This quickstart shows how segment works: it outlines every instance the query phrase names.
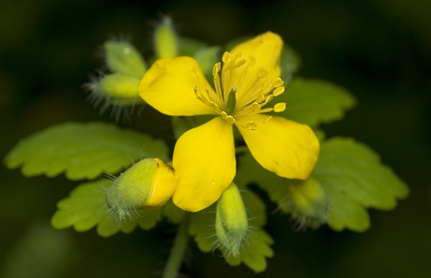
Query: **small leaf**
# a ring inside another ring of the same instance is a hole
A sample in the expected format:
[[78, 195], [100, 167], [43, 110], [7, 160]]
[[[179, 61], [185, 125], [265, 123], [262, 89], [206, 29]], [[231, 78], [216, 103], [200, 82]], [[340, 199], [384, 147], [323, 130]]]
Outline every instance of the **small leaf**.
[[26, 176], [33, 176], [43, 174], [52, 177], [64, 172], [70, 180], [88, 179], [94, 179], [104, 173], [114, 174], [130, 166], [133, 162], [145, 157], [157, 157], [166, 158], [167, 148], [162, 141], [153, 139], [147, 135], [130, 130], [121, 130], [113, 125], [102, 123], [64, 123], [47, 129], [20, 141], [10, 152], [6, 158], [6, 163], [9, 168], [16, 168], [22, 166], [22, 173]]
[[247, 210], [247, 216], [249, 220], [249, 224], [250, 230], [237, 258], [227, 255], [230, 253], [218, 243], [215, 229], [216, 211], [215, 205], [196, 213], [191, 214], [189, 228], [189, 234], [193, 236], [200, 250], [204, 252], [210, 252], [216, 248], [220, 249], [228, 263], [233, 266], [238, 265], [242, 262], [257, 273], [266, 270], [266, 258], [273, 256], [273, 252], [270, 246], [273, 242], [270, 236], [260, 227], [264, 225], [266, 221], [266, 216], [265, 205], [256, 194], [250, 191], [241, 190], [241, 194], [245, 206]]
[[251, 231], [246, 243], [244, 245], [244, 249], [240, 253], [239, 257], [225, 256], [226, 252], [223, 252], [226, 261], [229, 265], [233, 266], [237, 266], [242, 262], [246, 265], [251, 269], [257, 273], [262, 272], [266, 270], [267, 264], [266, 258], [272, 257], [274, 255], [273, 251], [270, 246], [273, 244], [273, 240], [263, 229], [259, 228], [251, 230]]
[[104, 45], [106, 64], [111, 71], [115, 73], [120, 73], [137, 77], [137, 78], [141, 78], [144, 74], [146, 70], [146, 65], [145, 61], [137, 49], [130, 43], [126, 41], [115, 41], [111, 40], [105, 42]]
[[391, 169], [381, 163], [378, 155], [368, 147], [351, 139], [339, 138], [334, 138], [325, 142], [322, 146], [319, 161], [312, 175], [323, 187], [329, 197], [328, 218], [328, 223], [333, 229], [338, 230], [345, 228], [360, 230], [365, 229], [365, 223], [361, 226], [358, 220], [356, 223], [354, 219], [362, 219], [362, 224], [369, 219], [360, 210], [356, 204], [366, 208], [369, 207], [384, 210], [390, 210], [396, 207], [397, 199], [406, 197], [409, 191], [405, 183], [396, 176]]
[[286, 110], [277, 114], [300, 123], [315, 126], [321, 123], [328, 123], [332, 121], [341, 119], [344, 115], [345, 111], [353, 107], [356, 101], [350, 93], [343, 88], [322, 80], [298, 78], [299, 77], [293, 79], [291, 83], [283, 94], [277, 98], [278, 102], [282, 101], [286, 102]]
[[100, 180], [83, 184], [76, 188], [71, 192], [70, 196], [60, 201], [57, 205], [58, 209], [51, 219], [51, 223], [55, 229], [62, 229], [72, 227], [79, 232], [83, 232], [89, 230], [97, 225], [97, 233], [105, 238], [121, 231], [129, 234], [138, 224], [143, 230], [148, 230], [154, 227], [161, 218], [161, 210], [136, 210], [137, 217], [132, 219], [127, 219], [120, 222], [115, 216], [114, 212], [110, 211], [105, 202], [106, 192], [113, 182], [108, 180]]
[[[239, 168], [235, 180], [238, 185], [243, 185], [254, 182], [258, 184], [267, 191], [271, 200], [277, 203], [282, 211], [291, 215], [303, 224], [314, 227], [326, 222], [333, 230], [340, 231], [346, 228], [358, 232], [368, 229], [370, 224], [367, 208], [372, 208], [384, 210], [389, 210], [395, 207], [398, 199], [408, 196], [408, 188], [389, 168], [381, 163], [378, 155], [366, 146], [351, 139], [339, 138], [334, 138], [322, 143], [318, 162], [309, 180], [303, 181], [286, 180], [262, 168], [253, 158], [249, 152], [239, 159]], [[306, 201], [299, 204], [292, 194], [292, 187], [298, 187], [301, 194], [309, 194], [308, 197], [303, 195]], [[315, 190], [306, 192], [299, 188], [308, 184], [318, 188]], [[322, 189], [326, 196], [326, 202], [319, 197], [325, 195], [317, 194]]]

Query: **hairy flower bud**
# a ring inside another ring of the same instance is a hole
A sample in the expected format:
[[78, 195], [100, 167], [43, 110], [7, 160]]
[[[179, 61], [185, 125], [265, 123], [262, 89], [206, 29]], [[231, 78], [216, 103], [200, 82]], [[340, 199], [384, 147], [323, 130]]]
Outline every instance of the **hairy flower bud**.
[[127, 217], [132, 217], [133, 212], [137, 209], [148, 209], [161, 207], [170, 199], [176, 187], [177, 181], [171, 168], [162, 160], [158, 158], [152, 159], [144, 159], [137, 163], [131, 167], [118, 177], [108, 191], [106, 198], [107, 206], [118, 215], [121, 220]]
[[326, 194], [320, 185], [312, 178], [308, 178], [307, 180], [286, 180], [288, 202], [286, 205], [291, 212], [293, 217], [299, 221], [301, 226], [306, 225], [314, 228], [319, 226], [326, 221], [327, 209], [327, 198]]
[[109, 100], [111, 104], [117, 105], [126, 106], [138, 104], [144, 101], [139, 97], [138, 92], [138, 88], [140, 79], [133, 76], [128, 75], [119, 73], [112, 73], [114, 74], [109, 74], [103, 77], [99, 82], [95, 84], [93, 90], [97, 92], [102, 96]]
[[146, 65], [144, 60], [139, 52], [133, 45], [128, 42], [124, 41], [114, 41], [110, 40], [105, 42], [104, 44], [106, 64], [111, 71], [115, 73], [120, 73], [132, 76], [139, 78], [142, 78], [146, 70]]
[[174, 57], [178, 56], [178, 38], [176, 33], [173, 27], [172, 19], [166, 16], [162, 21], [160, 25], [156, 29], [154, 35], [154, 46], [157, 57], [158, 58]]
[[247, 214], [239, 191], [236, 185], [233, 182], [223, 193], [217, 203], [216, 218], [216, 234], [220, 244], [224, 247], [227, 252], [235, 257], [238, 257], [240, 252], [241, 247], [246, 238], [248, 230], [248, 223]]

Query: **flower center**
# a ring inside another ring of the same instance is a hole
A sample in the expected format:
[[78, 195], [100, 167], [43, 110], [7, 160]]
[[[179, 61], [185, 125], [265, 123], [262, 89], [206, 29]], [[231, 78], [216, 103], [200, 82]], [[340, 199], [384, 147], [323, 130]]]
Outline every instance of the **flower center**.
[[[285, 89], [283, 80], [278, 77], [271, 77], [269, 71], [262, 67], [257, 67], [255, 58], [251, 56], [246, 59], [241, 57], [240, 53], [231, 54], [226, 51], [222, 58], [223, 64], [223, 68], [220, 62], [215, 64], [213, 68], [213, 73], [215, 92], [211, 92], [206, 88], [206, 94], [202, 93], [198, 87], [195, 87], [195, 94], [198, 99], [213, 109], [218, 114], [229, 123], [243, 126], [249, 129], [255, 129], [257, 124], [253, 121], [243, 121], [248, 116], [258, 113], [266, 113], [271, 111], [280, 112], [285, 111], [286, 103], [277, 103], [274, 107], [261, 109], [270, 101], [283, 93]], [[269, 115], [267, 121], [272, 117]]]

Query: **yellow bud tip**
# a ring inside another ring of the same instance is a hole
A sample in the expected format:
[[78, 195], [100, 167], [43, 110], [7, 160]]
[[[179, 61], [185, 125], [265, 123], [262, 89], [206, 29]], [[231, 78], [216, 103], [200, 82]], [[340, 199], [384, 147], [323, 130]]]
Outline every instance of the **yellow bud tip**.
[[175, 189], [177, 182], [172, 169], [161, 159], [156, 158], [154, 159], [144, 159], [135, 164], [127, 170], [114, 181], [113, 185], [109, 189], [106, 198], [106, 202], [109, 208], [118, 215], [121, 220], [127, 216], [132, 217], [137, 209], [148, 209], [161, 207], [170, 199]]

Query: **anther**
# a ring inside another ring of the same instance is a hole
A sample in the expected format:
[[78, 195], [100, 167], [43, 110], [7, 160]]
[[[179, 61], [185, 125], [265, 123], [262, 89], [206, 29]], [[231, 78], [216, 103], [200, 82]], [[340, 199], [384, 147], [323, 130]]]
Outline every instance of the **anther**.
[[212, 72], [213, 76], [214, 76], [218, 75], [219, 71], [220, 73], [221, 65], [219, 61], [218, 63], [216, 63], [213, 67]]
[[245, 64], [246, 62], [246, 60], [244, 59], [240, 59], [236, 61], [234, 67], [237, 68]]
[[285, 90], [285, 87], [283, 86], [281, 87], [279, 87], [274, 90], [273, 93], [274, 96], [278, 96], [282, 94]]
[[260, 111], [261, 107], [257, 102], [255, 102], [251, 105], [251, 109], [255, 112], [256, 112]]
[[274, 107], [274, 112], [283, 112], [286, 108], [286, 103], [282, 102], [283, 103], [277, 103]]
[[280, 87], [284, 84], [284, 81], [280, 78], [276, 78], [272, 83], [275, 88]]
[[250, 121], [248, 122], [247, 122], [246, 126], [248, 130], [255, 130], [257, 125], [255, 121]]
[[226, 51], [223, 55], [222, 58], [223, 63], [226, 63], [229, 59], [230, 61], [231, 55], [230, 53]]

